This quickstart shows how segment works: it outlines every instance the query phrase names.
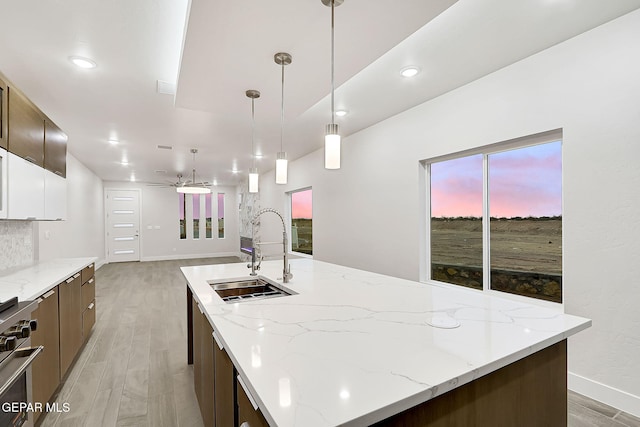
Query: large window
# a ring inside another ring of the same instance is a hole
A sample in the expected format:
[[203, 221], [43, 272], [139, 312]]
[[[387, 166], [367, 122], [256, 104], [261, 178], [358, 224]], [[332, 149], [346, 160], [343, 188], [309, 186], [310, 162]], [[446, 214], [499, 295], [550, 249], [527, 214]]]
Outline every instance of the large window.
[[515, 144], [491, 146], [484, 150], [467, 155], [428, 162], [427, 167], [430, 185], [429, 270], [431, 279], [478, 289], [489, 289], [558, 302], [562, 301], [562, 181], [561, 141], [555, 133], [553, 139], [532, 145], [532, 141], [538, 142], [541, 137]]
[[290, 193], [291, 205], [291, 229], [290, 238], [292, 251], [309, 255], [313, 255], [312, 210], [312, 189], [306, 189]]

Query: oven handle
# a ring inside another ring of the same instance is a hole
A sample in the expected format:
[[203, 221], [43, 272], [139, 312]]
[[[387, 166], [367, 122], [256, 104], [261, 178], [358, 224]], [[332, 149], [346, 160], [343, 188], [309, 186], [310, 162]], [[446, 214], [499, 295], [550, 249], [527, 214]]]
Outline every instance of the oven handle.
[[15, 350], [14, 354], [16, 358], [21, 357], [28, 357], [3, 385], [0, 388], [0, 396], [4, 394], [19, 378], [30, 366], [38, 355], [41, 353], [45, 346], [39, 346], [35, 348], [23, 348]]

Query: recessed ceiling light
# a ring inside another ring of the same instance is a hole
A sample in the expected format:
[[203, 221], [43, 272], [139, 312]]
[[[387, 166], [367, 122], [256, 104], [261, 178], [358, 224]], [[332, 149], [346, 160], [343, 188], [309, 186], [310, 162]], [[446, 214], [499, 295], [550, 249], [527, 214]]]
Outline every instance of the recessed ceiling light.
[[237, 168], [234, 167], [232, 170], [233, 175], [234, 174], [237, 174], [239, 172]]
[[129, 162], [126, 160], [122, 160], [121, 163], [121, 165], [125, 166], [129, 165]]
[[135, 175], [131, 175], [130, 180], [130, 182], [135, 182], [136, 180]]
[[263, 157], [264, 156], [260, 153], [256, 153], [255, 156], [256, 159], [262, 159]]
[[334, 113], [339, 117], [343, 117], [347, 115], [348, 113], [348, 111], [346, 110], [338, 110]]
[[413, 66], [409, 66], [404, 68], [400, 72], [403, 77], [413, 77], [417, 75], [420, 71], [419, 67]]
[[216, 186], [218, 185], [217, 181], [215, 178], [213, 181], [213, 185]]
[[108, 141], [111, 145], [115, 145], [119, 144], [119, 141], [116, 139], [109, 139]]
[[97, 64], [92, 60], [84, 57], [76, 56], [72, 56], [68, 58], [73, 64], [81, 68], [88, 69], [96, 68]]

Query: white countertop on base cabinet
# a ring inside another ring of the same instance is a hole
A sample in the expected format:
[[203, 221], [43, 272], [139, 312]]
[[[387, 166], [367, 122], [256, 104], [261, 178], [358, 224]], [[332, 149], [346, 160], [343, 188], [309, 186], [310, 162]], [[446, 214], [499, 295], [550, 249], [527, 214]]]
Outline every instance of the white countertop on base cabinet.
[[22, 301], [27, 300], [33, 300], [84, 268], [98, 260], [94, 257], [84, 257], [82, 258], [66, 258], [40, 262], [36, 262], [31, 265], [12, 269], [4, 275], [0, 272], [0, 301], [5, 301], [16, 296]]
[[[590, 320], [534, 305], [487, 295], [476, 291], [414, 282], [307, 259], [290, 260], [294, 279], [285, 286], [298, 294], [279, 298], [226, 304], [218, 296], [206, 281], [248, 277], [247, 263], [184, 267], [182, 271], [190, 288], [269, 423], [278, 426], [305, 426], [368, 425], [410, 408], [561, 341], [591, 325]], [[260, 274], [273, 280], [282, 275], [282, 261], [263, 262]], [[429, 324], [452, 323], [460, 326], [450, 329], [437, 328]]]

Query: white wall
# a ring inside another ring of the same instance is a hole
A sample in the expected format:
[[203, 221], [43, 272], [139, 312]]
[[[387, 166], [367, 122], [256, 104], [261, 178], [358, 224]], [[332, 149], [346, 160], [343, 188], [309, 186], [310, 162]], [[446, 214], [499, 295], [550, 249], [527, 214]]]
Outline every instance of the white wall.
[[[141, 228], [140, 233], [141, 245], [140, 252], [142, 261], [223, 256], [239, 256], [238, 211], [236, 187], [213, 187], [212, 192], [214, 196], [218, 193], [225, 193], [225, 238], [219, 240], [216, 230], [212, 239], [201, 238], [194, 241], [188, 233], [188, 239], [184, 240], [179, 239], [179, 212], [178, 195], [174, 188], [152, 187], [142, 183], [120, 182], [104, 182], [105, 191], [110, 188], [119, 189], [141, 189]], [[203, 230], [200, 236], [204, 236]]]
[[[380, 123], [344, 139], [342, 170], [326, 172], [322, 165], [322, 149], [291, 163], [288, 186], [275, 186], [272, 172], [263, 175], [261, 181], [261, 206], [285, 209], [284, 191], [312, 186], [314, 207], [314, 258], [409, 279], [420, 280], [421, 205], [420, 160], [559, 128], [563, 129], [564, 269], [565, 312], [593, 319], [593, 327], [570, 340], [570, 385], [578, 391], [640, 416], [640, 313], [637, 306], [640, 298], [640, 166], [640, 11], [634, 12]], [[262, 223], [264, 240], [277, 236], [279, 228]]]
[[73, 257], [97, 257], [99, 266], [105, 261], [104, 242], [103, 198], [102, 180], [70, 154], [67, 154], [67, 221], [43, 221], [34, 223], [34, 233], [37, 237], [36, 244], [36, 259], [42, 261], [56, 258]]

